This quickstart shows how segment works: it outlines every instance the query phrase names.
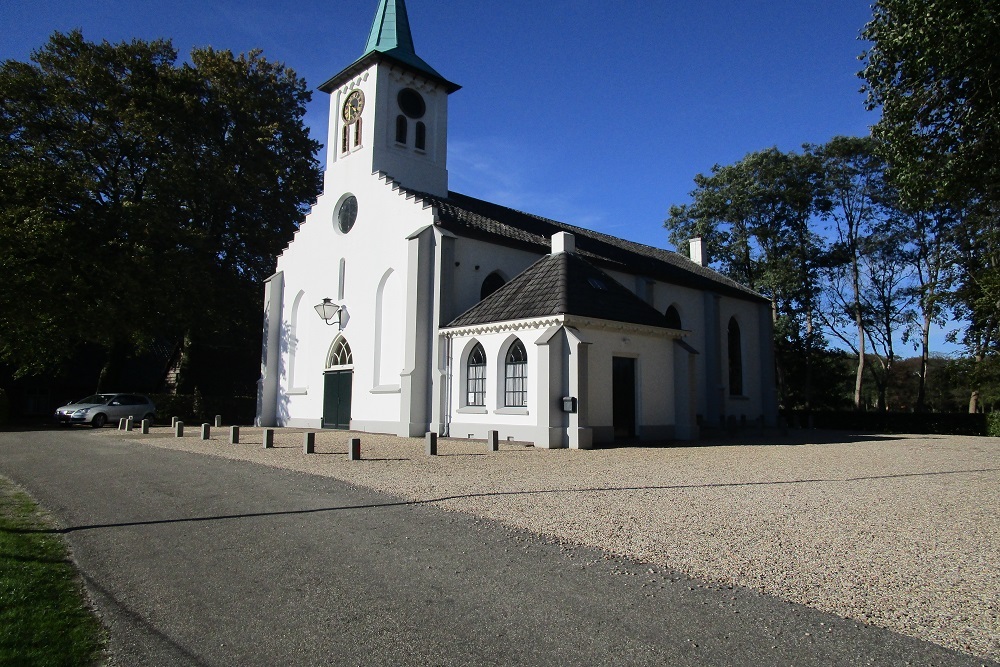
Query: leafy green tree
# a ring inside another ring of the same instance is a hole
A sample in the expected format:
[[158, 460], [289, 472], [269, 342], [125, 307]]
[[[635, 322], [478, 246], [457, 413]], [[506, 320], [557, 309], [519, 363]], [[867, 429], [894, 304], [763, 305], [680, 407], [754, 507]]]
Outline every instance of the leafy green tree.
[[956, 227], [956, 244], [961, 258], [953, 301], [956, 312], [966, 323], [961, 339], [975, 364], [970, 375], [973, 381], [968, 404], [969, 412], [980, 411], [984, 391], [995, 397], [1000, 365], [1000, 230], [993, 216], [974, 214], [965, 218], [964, 223]]
[[856, 411], [863, 408], [862, 392], [866, 366], [867, 338], [862, 298], [863, 294], [862, 267], [868, 243], [867, 239], [882, 214], [881, 202], [884, 190], [884, 162], [876, 153], [872, 140], [867, 137], [834, 137], [826, 145], [809, 147], [808, 151], [821, 161], [823, 197], [827, 199], [826, 217], [833, 221], [836, 238], [828, 252], [824, 274], [826, 281], [823, 291], [823, 299], [826, 305], [820, 312], [826, 328], [855, 353], [857, 359], [853, 400]]
[[[814, 155], [781, 152], [774, 148], [749, 154], [733, 165], [713, 167], [711, 175], [697, 175], [690, 205], [672, 206], [665, 224], [675, 247], [682, 246], [691, 237], [702, 236], [716, 264], [723, 273], [772, 299], [779, 386], [785, 405], [789, 408], [793, 396], [801, 396], [806, 408], [812, 401], [812, 365], [816, 352], [825, 345], [816, 318], [819, 295], [819, 275], [823, 254], [823, 241], [810, 226], [810, 219], [825, 205], [818, 195], [821, 181], [820, 162]], [[792, 364], [792, 357], [801, 357], [803, 372], [792, 377], [785, 372]], [[803, 386], [794, 389], [788, 384], [799, 381]]]
[[4, 184], [0, 197], [0, 327], [6, 332], [0, 344], [0, 355], [22, 374], [50, 369], [67, 360], [82, 343], [93, 343], [116, 355], [126, 346], [145, 346], [155, 335], [155, 315], [144, 310], [158, 301], [147, 298], [146, 289], [150, 272], [144, 238], [169, 223], [168, 214], [148, 193], [153, 181], [163, 177], [158, 155], [170, 152], [161, 110], [170, 105], [175, 92], [172, 64], [177, 55], [167, 42], [108, 44], [87, 44], [79, 33], [56, 34], [45, 48], [33, 53], [34, 65], [9, 61], [0, 66], [0, 179]]
[[897, 357], [896, 350], [896, 335], [902, 331], [906, 343], [906, 331], [914, 317], [913, 306], [915, 295], [913, 284], [913, 262], [912, 253], [907, 247], [907, 231], [896, 217], [888, 217], [878, 223], [866, 240], [862, 265], [863, 281], [862, 305], [866, 332], [874, 347], [877, 366], [870, 367], [877, 391], [877, 410], [884, 411], [889, 409], [886, 396]]
[[1000, 180], [1000, 49], [1000, 10], [994, 0], [878, 0], [873, 7], [873, 17], [861, 34], [872, 46], [862, 55], [868, 107], [881, 109], [882, 117], [873, 129], [874, 136], [882, 143], [906, 203], [921, 205], [929, 196], [939, 201], [951, 202], [985, 198], [996, 202]]
[[[873, 8], [873, 17], [861, 35], [873, 45], [863, 55], [868, 108], [881, 108], [882, 117], [872, 130], [890, 166], [890, 178], [899, 190], [904, 210], [960, 215], [962, 224], [956, 225], [960, 281], [954, 300], [955, 309], [968, 323], [962, 340], [971, 356], [984, 361], [997, 351], [989, 341], [997, 338], [993, 322], [1000, 320], [1000, 300], [986, 296], [1000, 281], [992, 237], [1000, 221], [1000, 73], [1000, 10], [994, 0], [878, 0]], [[926, 309], [932, 318], [939, 301], [929, 297]], [[970, 397], [970, 409], [976, 409], [977, 394]]]
[[113, 364], [157, 339], [225, 341], [238, 346], [258, 346], [258, 283], [272, 271], [275, 257], [291, 238], [302, 215], [321, 189], [321, 175], [315, 155], [319, 145], [309, 138], [303, 119], [310, 92], [291, 69], [264, 60], [258, 51], [235, 58], [229, 51], [194, 50], [190, 64], [176, 65], [176, 52], [168, 41], [91, 44], [79, 32], [57, 33], [25, 63], [6, 61], [0, 69], [0, 267], [0, 357], [21, 376], [56, 369], [83, 346], [98, 346], [108, 358], [102, 380], [113, 374]]

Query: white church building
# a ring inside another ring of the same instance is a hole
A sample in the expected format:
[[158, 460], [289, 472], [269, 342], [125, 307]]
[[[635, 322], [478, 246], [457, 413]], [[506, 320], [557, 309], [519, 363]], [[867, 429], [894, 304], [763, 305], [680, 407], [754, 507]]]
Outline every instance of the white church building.
[[541, 448], [585, 448], [611, 442], [659, 442], [698, 439], [700, 427], [736, 422], [773, 423], [777, 413], [770, 301], [705, 266], [699, 242], [693, 242], [690, 257], [532, 215], [449, 191], [447, 164], [448, 96], [459, 89], [415, 54], [404, 0], [381, 0], [363, 57], [320, 86], [331, 98], [324, 190], [265, 284], [263, 349], [257, 413], [258, 425], [345, 429], [420, 437], [430, 431], [442, 436], [483, 438], [494, 429], [502, 439], [530, 442]]

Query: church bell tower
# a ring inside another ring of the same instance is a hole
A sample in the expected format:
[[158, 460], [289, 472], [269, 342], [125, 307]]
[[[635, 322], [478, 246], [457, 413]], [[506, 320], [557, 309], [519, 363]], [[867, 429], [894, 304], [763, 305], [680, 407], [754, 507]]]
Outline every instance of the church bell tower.
[[327, 177], [332, 182], [349, 183], [353, 179], [382, 172], [406, 188], [443, 197], [448, 193], [447, 158], [447, 96], [461, 88], [443, 77], [416, 54], [404, 0], [380, 0], [364, 53], [359, 59], [318, 87], [331, 96], [329, 135], [327, 147]]

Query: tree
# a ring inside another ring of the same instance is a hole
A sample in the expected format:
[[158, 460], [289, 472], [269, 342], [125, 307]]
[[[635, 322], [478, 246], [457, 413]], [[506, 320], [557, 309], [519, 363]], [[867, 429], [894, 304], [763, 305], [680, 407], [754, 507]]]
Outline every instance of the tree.
[[872, 139], [865, 137], [835, 137], [823, 146], [810, 147], [808, 151], [821, 161], [823, 177], [823, 196], [829, 201], [825, 214], [835, 224], [836, 240], [829, 251], [825, 274], [827, 282], [823, 292], [828, 306], [820, 313], [828, 330], [852, 350], [857, 356], [853, 399], [855, 410], [863, 409], [862, 394], [867, 351], [862, 290], [862, 266], [866, 240], [877, 222], [884, 190], [884, 161], [876, 154]]
[[167, 223], [168, 213], [147, 195], [151, 182], [163, 175], [157, 154], [168, 154], [167, 129], [159, 112], [176, 96], [171, 67], [176, 54], [168, 42], [135, 42], [117, 45], [85, 43], [79, 33], [56, 34], [45, 48], [33, 54], [34, 65], [9, 61], [0, 66], [0, 179], [4, 183], [0, 203], [0, 327], [5, 331], [0, 353], [21, 375], [53, 368], [68, 359], [82, 343], [93, 343], [116, 355], [123, 346], [145, 346], [155, 335], [155, 313], [148, 318], [142, 309], [158, 302], [144, 294], [148, 275], [143, 239]]
[[[990, 239], [1000, 217], [1000, 49], [1000, 9], [993, 0], [877, 0], [872, 18], [861, 35], [873, 45], [863, 56], [868, 108], [881, 108], [882, 117], [873, 130], [890, 165], [890, 177], [899, 190], [903, 207], [909, 211], [960, 212], [964, 223], [957, 226], [966, 238], [959, 239], [961, 284], [953, 306], [969, 322], [963, 340], [971, 356], [981, 359], [996, 352], [987, 341], [997, 333], [992, 323], [1000, 321], [1000, 299], [986, 297], [987, 289], [1000, 283], [1000, 268], [995, 261]], [[977, 395], [970, 396], [970, 410], [976, 407]], [[970, 226], [978, 233], [964, 234]], [[932, 317], [935, 302], [930, 303]]]
[[272, 271], [275, 256], [291, 238], [303, 213], [319, 192], [322, 180], [315, 154], [319, 145], [310, 139], [302, 120], [310, 95], [304, 81], [283, 65], [266, 62], [258, 51], [235, 58], [229, 51], [194, 50], [191, 64], [175, 65], [177, 53], [168, 41], [91, 44], [78, 32], [56, 34], [25, 63], [8, 61], [0, 65], [0, 183], [0, 326], [6, 333], [0, 345], [0, 358], [22, 375], [56, 369], [84, 345], [98, 346], [106, 354], [105, 378], [117, 360], [157, 339], [230, 339], [234, 345], [258, 344], [258, 283]]
[[912, 254], [906, 247], [907, 235], [898, 218], [889, 216], [876, 225], [864, 243], [862, 267], [863, 278], [862, 305], [866, 330], [876, 352], [875, 357], [879, 365], [870, 369], [877, 388], [877, 411], [889, 410], [886, 393], [892, 379], [892, 371], [896, 360], [895, 339], [896, 332], [905, 331], [915, 317], [912, 308], [915, 291], [912, 286], [913, 263]]
[[957, 284], [952, 299], [956, 311], [967, 323], [961, 338], [975, 364], [971, 376], [973, 381], [968, 404], [969, 412], [979, 411], [984, 387], [995, 386], [1000, 366], [1000, 232], [994, 216], [973, 215], [965, 218], [965, 224], [956, 227], [956, 242], [960, 257]]
[[[716, 263], [723, 273], [772, 299], [779, 385], [785, 405], [801, 400], [808, 408], [812, 399], [812, 367], [816, 352], [824, 343], [815, 321], [819, 290], [819, 273], [823, 242], [810, 227], [810, 219], [824, 204], [819, 197], [820, 163], [813, 155], [785, 153], [773, 148], [749, 154], [733, 165], [713, 167], [711, 175], [697, 175], [690, 205], [672, 206], [665, 225], [670, 231], [670, 239], [676, 248], [695, 236], [701, 236], [717, 258]], [[785, 372], [794, 357], [802, 357], [801, 385], [794, 387]]]
[[881, 106], [882, 116], [872, 132], [884, 147], [905, 203], [920, 206], [928, 196], [947, 202], [987, 199], [996, 202], [1000, 180], [1000, 51], [995, 47], [1000, 41], [1000, 10], [994, 0], [878, 0], [873, 7], [873, 16], [861, 36], [873, 44], [862, 56], [865, 65], [860, 75], [866, 80], [867, 103], [871, 110]]

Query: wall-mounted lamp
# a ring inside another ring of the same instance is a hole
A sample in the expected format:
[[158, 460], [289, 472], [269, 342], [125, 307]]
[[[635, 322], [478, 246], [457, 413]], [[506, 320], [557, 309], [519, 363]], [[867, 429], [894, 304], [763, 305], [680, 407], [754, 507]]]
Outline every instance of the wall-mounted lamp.
[[344, 307], [332, 302], [331, 298], [324, 298], [322, 302], [314, 307], [317, 313], [325, 322], [329, 326], [342, 324], [342, 315]]

